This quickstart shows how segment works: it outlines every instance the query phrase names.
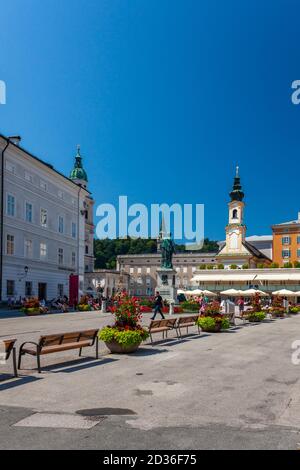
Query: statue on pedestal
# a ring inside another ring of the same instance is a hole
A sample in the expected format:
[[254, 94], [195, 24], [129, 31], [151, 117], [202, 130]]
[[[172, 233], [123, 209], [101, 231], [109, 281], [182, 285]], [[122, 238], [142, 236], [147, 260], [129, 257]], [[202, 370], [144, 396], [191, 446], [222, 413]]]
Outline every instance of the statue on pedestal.
[[171, 233], [168, 238], [164, 238], [162, 241], [161, 246], [161, 268], [168, 269], [173, 269], [172, 259], [173, 255], [175, 252], [175, 246], [174, 242], [171, 237]]

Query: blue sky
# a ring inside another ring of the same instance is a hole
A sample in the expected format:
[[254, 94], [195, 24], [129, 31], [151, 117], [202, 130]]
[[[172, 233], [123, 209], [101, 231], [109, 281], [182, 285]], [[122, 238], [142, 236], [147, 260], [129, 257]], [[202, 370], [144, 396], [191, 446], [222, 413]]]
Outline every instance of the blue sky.
[[291, 82], [300, 78], [299, 26], [300, 4], [295, 0], [205, 0], [1, 0], [0, 57], [0, 79], [7, 83], [7, 105], [0, 105], [0, 132], [6, 135], [21, 134], [23, 146], [67, 174], [71, 169], [77, 143], [81, 144], [85, 167], [89, 175], [89, 185], [97, 203], [116, 203], [119, 195], [128, 195], [129, 203], [205, 203], [205, 236], [222, 240], [227, 219], [228, 192], [231, 188], [235, 165], [239, 164], [245, 195], [248, 235], [271, 233], [269, 225], [296, 218], [299, 208], [300, 106], [291, 104]]

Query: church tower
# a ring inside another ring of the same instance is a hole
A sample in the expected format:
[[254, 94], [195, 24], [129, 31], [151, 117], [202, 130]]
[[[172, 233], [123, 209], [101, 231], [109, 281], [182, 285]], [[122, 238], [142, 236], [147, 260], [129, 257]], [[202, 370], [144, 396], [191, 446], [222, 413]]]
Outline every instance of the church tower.
[[244, 207], [245, 205], [243, 201], [244, 195], [240, 181], [239, 171], [239, 167], [237, 165], [236, 170], [236, 174], [234, 179], [233, 188], [229, 195], [231, 199], [228, 205], [229, 209], [229, 213], [228, 224], [226, 227], [226, 245], [231, 253], [238, 252], [242, 251], [243, 242], [245, 241], [246, 229], [244, 222]]
[[70, 179], [74, 181], [77, 184], [83, 186], [86, 190], [88, 181], [87, 174], [83, 167], [82, 162], [82, 158], [80, 152], [80, 145], [78, 145], [77, 148], [77, 153], [75, 157], [75, 163], [70, 175]]
[[[84, 272], [92, 272], [94, 269], [94, 229], [93, 212], [94, 200], [90, 194], [85, 198], [84, 205], [85, 206], [81, 209], [81, 213], [84, 219], [85, 244], [84, 249]], [[70, 179], [87, 190], [88, 179], [87, 174], [83, 166], [82, 161], [82, 157], [80, 151], [80, 147], [78, 144], [77, 148], [77, 152], [75, 158], [75, 163], [70, 175]]]

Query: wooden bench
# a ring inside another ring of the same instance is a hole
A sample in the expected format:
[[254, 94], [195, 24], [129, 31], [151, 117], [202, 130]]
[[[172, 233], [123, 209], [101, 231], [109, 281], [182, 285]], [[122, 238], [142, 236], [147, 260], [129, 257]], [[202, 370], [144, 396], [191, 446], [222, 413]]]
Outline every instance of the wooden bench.
[[[76, 332], [71, 332], [59, 334], [54, 334], [45, 336], [41, 336], [38, 343], [32, 342], [26, 342], [21, 345], [19, 352], [18, 368], [21, 368], [22, 355], [28, 354], [37, 357], [37, 364], [38, 372], [41, 373], [40, 355], [42, 355], [75, 349], [79, 349], [79, 356], [81, 356], [82, 348], [93, 346], [96, 342], [96, 357], [98, 360], [98, 329], [96, 330], [88, 330]], [[26, 345], [32, 345], [31, 347]]]
[[2, 342], [4, 345], [4, 360], [7, 361], [12, 353], [13, 363], [14, 376], [17, 377], [18, 377], [17, 369], [16, 356], [16, 349], [15, 347], [16, 339], [11, 339], [7, 340], [3, 340]]
[[153, 344], [152, 334], [157, 333], [162, 333], [163, 335], [163, 340], [166, 336], [167, 339], [167, 335], [168, 331], [175, 329], [178, 339], [179, 337], [176, 323], [177, 321], [178, 320], [175, 318], [170, 319], [156, 320], [152, 320], [149, 326], [149, 332], [152, 346]]
[[197, 326], [198, 328], [198, 332], [200, 335], [201, 331], [199, 325], [198, 326], [196, 322], [199, 317], [199, 315], [191, 315], [193, 316], [180, 317], [178, 318], [177, 323], [177, 328], [179, 332], [180, 337], [182, 338], [181, 331], [182, 328], [186, 328], [186, 331], [188, 335], [188, 328], [193, 326]]

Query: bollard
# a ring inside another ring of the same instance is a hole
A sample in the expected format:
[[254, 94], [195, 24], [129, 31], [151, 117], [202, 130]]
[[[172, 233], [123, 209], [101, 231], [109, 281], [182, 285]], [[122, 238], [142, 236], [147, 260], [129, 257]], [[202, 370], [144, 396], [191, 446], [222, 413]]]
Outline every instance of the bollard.
[[101, 305], [101, 313], [107, 313], [106, 308], [106, 301], [104, 300], [102, 300]]

